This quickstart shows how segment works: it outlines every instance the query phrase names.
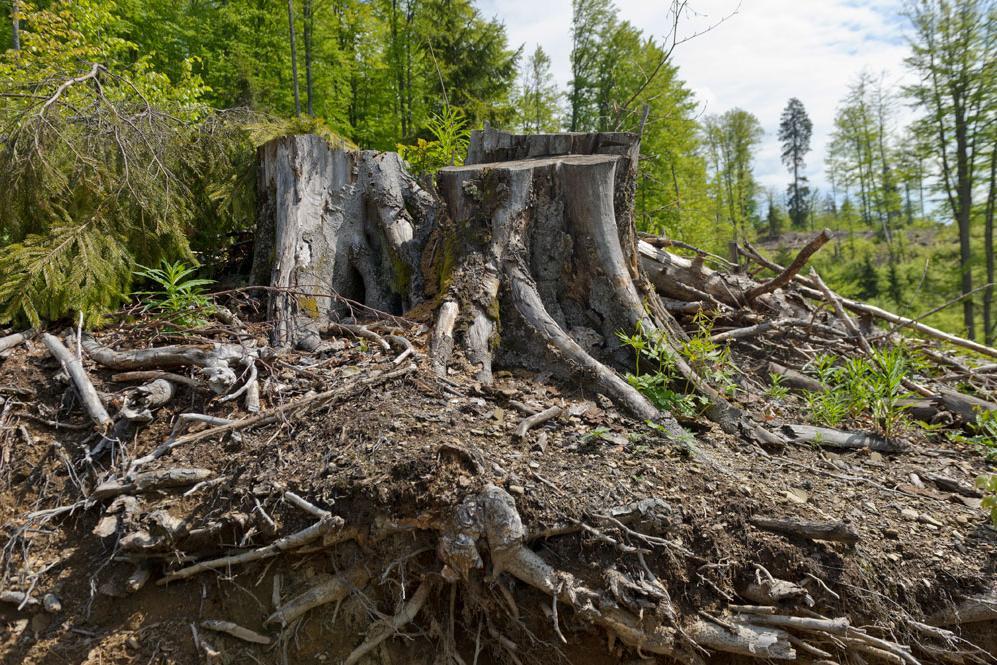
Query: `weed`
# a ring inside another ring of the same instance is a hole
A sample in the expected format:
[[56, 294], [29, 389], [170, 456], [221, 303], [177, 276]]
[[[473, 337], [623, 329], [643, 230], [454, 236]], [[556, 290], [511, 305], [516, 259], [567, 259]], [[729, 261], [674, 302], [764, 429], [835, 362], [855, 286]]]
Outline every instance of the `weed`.
[[783, 376], [772, 372], [769, 377], [770, 379], [770, 383], [765, 392], [766, 396], [775, 400], [782, 400], [786, 398], [790, 392], [789, 388], [783, 385]]
[[984, 509], [989, 511], [992, 524], [997, 528], [997, 474], [981, 475], [976, 480], [977, 487], [983, 491], [984, 496], [981, 505]]
[[141, 266], [133, 273], [157, 285], [160, 289], [152, 291], [139, 291], [134, 294], [143, 297], [143, 312], [155, 312], [173, 324], [183, 327], [195, 327], [203, 324], [205, 316], [212, 312], [212, 305], [204, 293], [204, 287], [213, 283], [210, 279], [189, 278], [197, 269], [179, 261], [172, 263], [163, 260], [159, 269]]
[[[658, 330], [646, 331], [640, 322], [632, 336], [621, 332], [616, 333], [622, 343], [635, 351], [634, 373], [626, 375], [628, 383], [648, 398], [659, 409], [693, 418], [708, 401], [697, 395], [687, 395], [674, 390], [670, 387], [679, 376], [672, 348], [663, 334]], [[641, 358], [651, 362], [655, 369], [641, 373]]]
[[974, 422], [970, 423], [968, 427], [972, 433], [970, 437], [957, 432], [950, 433], [949, 438], [955, 441], [980, 446], [988, 462], [997, 462], [997, 412], [982, 409], [977, 411], [977, 416]]
[[829, 427], [836, 427], [842, 422], [848, 413], [848, 405], [841, 392], [829, 390], [827, 391], [805, 391], [803, 395], [809, 415], [813, 422]]

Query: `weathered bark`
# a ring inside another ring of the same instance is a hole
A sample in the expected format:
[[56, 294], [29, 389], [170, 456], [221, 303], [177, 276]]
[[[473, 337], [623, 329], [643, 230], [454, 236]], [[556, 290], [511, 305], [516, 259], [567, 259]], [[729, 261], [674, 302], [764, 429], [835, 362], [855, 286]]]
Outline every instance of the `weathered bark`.
[[433, 225], [437, 202], [404, 170], [398, 154], [338, 150], [316, 135], [281, 137], [262, 146], [257, 154], [260, 165], [258, 188], [260, 205], [253, 273], [255, 283], [273, 287], [268, 312], [274, 323], [274, 344], [313, 346], [317, 344], [319, 324], [356, 313], [357, 306], [398, 314], [421, 301], [424, 293], [418, 264], [424, 235]]

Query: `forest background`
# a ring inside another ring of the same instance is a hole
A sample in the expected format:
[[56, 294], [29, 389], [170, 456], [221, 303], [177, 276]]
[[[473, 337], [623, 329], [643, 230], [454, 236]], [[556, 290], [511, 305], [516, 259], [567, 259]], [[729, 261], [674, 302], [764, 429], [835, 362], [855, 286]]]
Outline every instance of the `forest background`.
[[[313, 130], [342, 145], [400, 152], [424, 176], [462, 159], [469, 129], [489, 125], [524, 132], [641, 130], [643, 138], [636, 214], [638, 227], [732, 259], [731, 243], [754, 243], [783, 264], [815, 229], [830, 228], [835, 239], [813, 262], [835, 290], [992, 345], [997, 329], [993, 224], [997, 159], [997, 6], [993, 0], [911, 0], [906, 6], [909, 86], [891, 88], [882, 72], [860, 72], [839, 104], [824, 164], [808, 164], [813, 130], [804, 100], [788, 99], [777, 129], [787, 176], [785, 190], [763, 190], [752, 166], [763, 134], [761, 120], [739, 107], [706, 114], [672, 58], [685, 38], [680, 27], [694, 4], [662, 1], [662, 20], [672, 28], [658, 39], [622, 18], [610, 0], [574, 0], [564, 28], [572, 32], [571, 79], [564, 90], [556, 84], [548, 54], [511, 45], [501, 20], [485, 16], [472, 0], [4, 0], [7, 19], [0, 29], [0, 320], [37, 322], [83, 315], [95, 323], [141, 285], [142, 267], [183, 260], [214, 278], [246, 249], [255, 220], [254, 147], [278, 134]], [[818, 190], [808, 179], [822, 170], [829, 186]]]

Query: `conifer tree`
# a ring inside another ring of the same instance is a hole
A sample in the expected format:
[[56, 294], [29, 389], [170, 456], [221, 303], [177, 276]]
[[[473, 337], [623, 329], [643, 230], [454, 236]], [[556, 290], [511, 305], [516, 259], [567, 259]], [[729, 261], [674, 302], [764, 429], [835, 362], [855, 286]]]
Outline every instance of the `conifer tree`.
[[811, 148], [812, 123], [801, 101], [795, 97], [790, 99], [782, 114], [778, 132], [778, 137], [782, 144], [781, 158], [794, 178], [787, 189], [789, 200], [789, 215], [795, 228], [805, 228], [808, 215], [808, 198], [809, 190], [806, 177], [803, 172], [805, 165], [805, 157]]

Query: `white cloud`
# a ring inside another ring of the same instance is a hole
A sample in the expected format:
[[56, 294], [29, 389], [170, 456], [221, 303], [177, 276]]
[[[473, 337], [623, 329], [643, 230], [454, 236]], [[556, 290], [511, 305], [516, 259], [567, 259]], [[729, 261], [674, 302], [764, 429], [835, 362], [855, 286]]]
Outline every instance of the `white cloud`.
[[[902, 62], [907, 53], [900, 0], [743, 0], [738, 8], [738, 0], [691, 0], [695, 13], [680, 29], [685, 35], [715, 22], [737, 9], [722, 25], [678, 47], [674, 57], [682, 76], [708, 113], [718, 113], [736, 106], [756, 114], [767, 132], [756, 162], [756, 172], [762, 185], [784, 191], [788, 175], [779, 160], [779, 148], [776, 136], [780, 112], [792, 95], [802, 100], [814, 122], [813, 151], [808, 157], [808, 173], [816, 186], [826, 189], [823, 167], [825, 149], [832, 127], [834, 111], [849, 85], [864, 68], [875, 74], [885, 70], [888, 82], [898, 82], [905, 76]], [[528, 53], [540, 43], [553, 59], [554, 73], [562, 87], [569, 81], [571, 0], [558, 0], [541, 3], [528, 0], [485, 0], [480, 4], [485, 13], [505, 21], [512, 45], [524, 44]], [[621, 15], [648, 34], [662, 38], [667, 30], [667, 0], [617, 0]]]

